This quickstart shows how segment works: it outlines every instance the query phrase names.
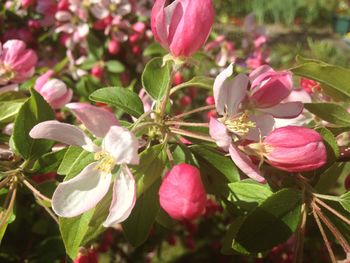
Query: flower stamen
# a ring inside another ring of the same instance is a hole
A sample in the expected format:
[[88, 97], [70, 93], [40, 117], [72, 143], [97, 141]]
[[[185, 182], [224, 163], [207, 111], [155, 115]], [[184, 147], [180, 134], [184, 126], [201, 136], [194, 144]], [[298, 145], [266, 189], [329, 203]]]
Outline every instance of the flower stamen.
[[250, 120], [247, 112], [245, 112], [243, 113], [237, 117], [230, 118], [225, 120], [224, 123], [227, 129], [231, 132], [240, 136], [244, 136], [248, 134], [250, 130], [251, 129], [256, 127], [256, 123]]

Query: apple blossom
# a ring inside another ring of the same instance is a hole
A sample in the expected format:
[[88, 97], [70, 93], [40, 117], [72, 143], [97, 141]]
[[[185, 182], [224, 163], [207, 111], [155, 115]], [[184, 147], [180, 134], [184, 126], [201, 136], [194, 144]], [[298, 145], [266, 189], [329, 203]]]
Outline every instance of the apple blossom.
[[188, 164], [184, 164], [175, 165], [167, 174], [164, 178], [159, 190], [160, 204], [163, 209], [173, 218], [179, 220], [189, 220], [194, 219], [202, 215], [205, 209], [207, 199], [205, 190], [201, 179], [199, 170], [195, 167]]
[[9, 40], [2, 45], [0, 44], [0, 85], [4, 85], [10, 82], [15, 83], [19, 83], [23, 82], [28, 79], [34, 74], [35, 66], [37, 61], [37, 57], [34, 51], [26, 48], [26, 44], [20, 40]]
[[40, 123], [33, 128], [30, 133], [31, 137], [37, 139], [48, 139], [55, 140], [70, 145], [81, 146], [84, 150], [95, 153], [95, 161], [87, 166], [75, 177], [59, 184], [54, 193], [52, 199], [52, 206], [55, 213], [62, 217], [73, 217], [81, 214], [96, 206], [108, 192], [112, 179], [112, 174], [115, 166], [120, 165], [121, 169], [113, 185], [113, 197], [108, 216], [103, 224], [105, 227], [112, 226], [125, 220], [131, 212], [136, 200], [136, 191], [135, 180], [126, 164], [139, 164], [138, 147], [138, 141], [136, 137], [126, 129], [119, 126], [115, 119], [110, 118], [110, 114], [89, 108], [90, 114], [97, 118], [101, 118], [105, 116], [106, 123], [110, 125], [109, 130], [99, 127], [90, 128], [94, 122], [86, 119], [87, 115], [82, 110], [88, 107], [85, 105], [73, 104], [69, 105], [85, 125], [92, 132], [98, 131], [97, 136], [103, 136], [102, 146], [95, 145], [92, 141], [85, 133], [75, 126], [55, 121], [48, 121]]
[[156, 39], [164, 48], [168, 49], [173, 56], [178, 57], [186, 57], [190, 56], [201, 48], [207, 39], [214, 21], [214, 9], [211, 0], [177, 0], [166, 6], [166, 0], [156, 0], [152, 10], [151, 23], [152, 31]]
[[35, 86], [35, 90], [40, 93], [53, 109], [58, 109], [62, 107], [67, 103], [71, 101], [73, 93], [72, 89], [68, 89], [65, 83], [60, 80], [54, 78], [50, 79], [54, 73], [51, 69], [49, 71], [39, 77], [36, 81]]

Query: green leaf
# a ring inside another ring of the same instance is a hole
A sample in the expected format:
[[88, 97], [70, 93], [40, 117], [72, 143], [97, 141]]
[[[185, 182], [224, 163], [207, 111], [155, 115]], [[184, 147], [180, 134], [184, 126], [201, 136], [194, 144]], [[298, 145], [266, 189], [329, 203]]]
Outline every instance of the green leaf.
[[157, 43], [153, 43], [153, 44], [147, 46], [145, 50], [143, 52], [143, 56], [147, 56], [162, 55], [166, 55], [167, 53], [167, 51]]
[[340, 154], [336, 139], [332, 133], [328, 129], [324, 128], [319, 128], [315, 130], [319, 133], [320, 133], [325, 143], [325, 144], [327, 151], [327, 163], [330, 164], [334, 162], [338, 159]]
[[350, 192], [348, 192], [340, 196], [340, 198], [339, 202], [342, 206], [343, 208], [349, 212], [350, 212]]
[[212, 91], [214, 83], [214, 79], [209, 77], [203, 76], [195, 76], [194, 78], [186, 82], [180, 84], [174, 87], [174, 89], [181, 89], [187, 87], [197, 87], [204, 88]]
[[302, 200], [301, 193], [294, 189], [283, 189], [273, 194], [251, 212], [246, 218], [238, 230], [233, 243], [233, 248], [239, 250], [243, 249], [251, 253], [255, 253], [267, 251], [277, 245], [286, 241], [295, 231], [298, 225], [300, 218], [301, 204]]
[[54, 152], [51, 152], [44, 155], [37, 160], [34, 164], [32, 170], [31, 168], [31, 172], [41, 173], [45, 174], [46, 173], [52, 172], [56, 172], [60, 165], [62, 160], [66, 154], [67, 148]]
[[229, 201], [234, 203], [239, 208], [241, 207], [246, 210], [250, 210], [260, 204], [274, 193], [269, 189], [268, 185], [260, 184], [252, 180], [248, 179], [241, 181], [237, 182], [228, 184], [228, 186], [231, 192], [228, 198]]
[[55, 115], [52, 109], [42, 96], [33, 89], [30, 89], [31, 96], [22, 106], [19, 111], [15, 121], [13, 133], [13, 140], [15, 147], [18, 152], [23, 158], [27, 160], [36, 158], [49, 151], [54, 143], [53, 141], [45, 140], [36, 140], [32, 139], [29, 135], [30, 130], [37, 124], [45, 121], [54, 119]]
[[242, 248], [237, 245], [235, 246], [235, 250], [232, 249], [232, 248], [234, 244], [234, 239], [241, 226], [246, 218], [247, 217], [241, 217], [235, 218], [234, 222], [230, 225], [223, 239], [222, 240], [222, 247], [220, 252], [225, 255], [232, 255], [237, 253], [238, 252], [241, 254], [248, 254], [250, 253], [243, 248]]
[[163, 58], [159, 57], [151, 60], [146, 65], [142, 75], [142, 82], [143, 86], [147, 92], [152, 98], [156, 100], [160, 100], [164, 96], [167, 89], [171, 83], [171, 67], [169, 62], [163, 65]]
[[[0, 245], [5, 234], [7, 228], [9, 224], [15, 221], [16, 217], [13, 207], [12, 207], [9, 213], [9, 215], [3, 225], [1, 226], [0, 231]], [[8, 211], [1, 207], [0, 209], [0, 213], [1, 212], [5, 214]]]
[[156, 145], [144, 151], [140, 154], [140, 161], [139, 165], [133, 167], [132, 170], [134, 176], [137, 183], [137, 187], [138, 195], [145, 191], [155, 183], [162, 176], [165, 166], [165, 156], [163, 152], [163, 145]]
[[321, 87], [331, 96], [336, 99], [342, 98], [342, 100], [350, 97], [350, 85], [349, 87], [350, 79], [350, 70], [340, 67], [331, 65], [320, 61], [314, 60], [304, 60], [302, 64], [297, 66], [291, 70], [295, 75], [302, 76], [320, 82], [326, 85]]
[[328, 193], [331, 188], [334, 187], [339, 178], [343, 177], [348, 175], [350, 170], [350, 163], [344, 163], [336, 162], [332, 165], [325, 171], [319, 176], [320, 178], [315, 187], [316, 190], [321, 193]]
[[67, 254], [73, 259], [75, 259], [78, 253], [79, 249], [86, 234], [88, 230], [89, 224], [94, 212], [94, 209], [92, 209], [79, 216], [71, 218], [59, 218], [59, 226], [61, 234], [66, 250]]
[[330, 103], [305, 103], [304, 106], [307, 110], [314, 114], [323, 120], [342, 127], [350, 127], [350, 115], [345, 108], [339, 105], [340, 104]]
[[96, 60], [101, 60], [103, 55], [103, 51], [104, 51], [103, 45], [99, 39], [99, 38], [94, 35], [96, 34], [90, 33], [89, 32], [87, 39], [88, 48], [89, 52], [88, 53], [92, 55]]
[[16, 115], [23, 104], [23, 102], [15, 101], [3, 101], [1, 102], [0, 103], [0, 124], [6, 124], [14, 121]]
[[219, 196], [227, 198], [229, 196], [230, 190], [227, 184], [236, 182], [240, 180], [240, 178], [238, 170], [230, 158], [226, 157], [220, 152], [208, 147], [200, 145], [196, 145], [189, 148], [193, 153], [198, 161], [201, 174], [205, 187], [209, 193]]
[[135, 247], [139, 246], [146, 241], [149, 235], [151, 229], [158, 213], [160, 206], [158, 193], [161, 181], [160, 177], [151, 187], [138, 198], [132, 212], [126, 221], [124, 221], [123, 226], [124, 233], [128, 241]]
[[106, 103], [111, 105], [117, 108], [121, 108], [123, 110], [127, 113], [135, 117], [140, 117], [144, 113], [143, 104], [141, 100], [137, 94], [127, 89], [119, 87], [109, 87], [107, 88], [99, 89], [90, 95], [90, 99], [94, 101]]
[[124, 72], [125, 68], [125, 66], [120, 62], [116, 60], [109, 60], [111, 61], [107, 61], [106, 64], [107, 70], [112, 73], [120, 73]]

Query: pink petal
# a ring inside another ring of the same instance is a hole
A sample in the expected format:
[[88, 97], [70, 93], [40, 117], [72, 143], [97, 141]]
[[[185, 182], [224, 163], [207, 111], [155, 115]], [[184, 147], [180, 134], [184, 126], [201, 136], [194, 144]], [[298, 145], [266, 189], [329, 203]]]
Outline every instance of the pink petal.
[[99, 148], [92, 142], [90, 138], [86, 136], [84, 132], [72, 125], [55, 121], [46, 121], [41, 123], [40, 123], [33, 127], [29, 134], [32, 138], [37, 139], [46, 139], [53, 140], [69, 145], [73, 145], [81, 147], [87, 151], [94, 152], [98, 151]]
[[65, 181], [59, 184], [54, 193], [52, 199], [52, 207], [55, 213], [61, 217], [74, 217], [83, 213], [96, 206], [101, 199], [105, 196], [109, 189], [112, 175], [104, 173], [97, 169], [96, 166], [99, 162], [94, 162], [85, 167], [77, 176], [67, 181]]
[[284, 118], [288, 119], [297, 117], [298, 116], [302, 113], [304, 107], [302, 102], [298, 102], [297, 101], [293, 102], [281, 103], [275, 106], [268, 108], [260, 109], [262, 112], [270, 114], [274, 117], [277, 118]]
[[261, 66], [256, 69], [249, 74], [250, 81], [253, 82], [258, 78], [256, 77], [258, 77], [267, 72], [271, 72], [271, 71], [273, 72], [274, 71], [271, 67], [267, 65], [262, 65], [264, 66]]
[[134, 178], [130, 171], [127, 167], [122, 168], [120, 173], [117, 177], [115, 182], [113, 186], [113, 197], [111, 205], [109, 210], [109, 214], [107, 218], [103, 224], [103, 226], [107, 227], [114, 226], [114, 225], [122, 222], [128, 218], [135, 204], [136, 200], [136, 187]]
[[119, 126], [119, 123], [114, 114], [107, 110], [102, 108], [91, 105], [87, 103], [70, 103], [65, 106], [70, 109], [75, 115], [86, 127], [89, 130], [96, 136], [102, 138], [104, 137], [112, 126]]
[[62, 96], [61, 97], [50, 102], [51, 107], [54, 109], [59, 109], [61, 108], [71, 101], [73, 96], [73, 91], [71, 89], [67, 89], [66, 93]]
[[246, 96], [247, 88], [249, 81], [248, 77], [243, 74], [238, 74], [232, 81], [227, 79], [232, 76], [233, 72], [233, 66], [232, 64], [223, 71], [216, 77], [213, 90], [214, 94], [215, 103], [218, 114], [224, 115], [226, 109], [227, 109], [227, 113], [231, 116], [236, 113], [240, 104], [245, 97]]
[[271, 132], [274, 128], [275, 123], [274, 119], [271, 115], [267, 114], [264, 115], [252, 116], [249, 117], [250, 121], [251, 121], [255, 122], [256, 126], [255, 128], [250, 129], [249, 133], [246, 135], [245, 139], [251, 140], [254, 141], [260, 141], [260, 138], [263, 138]]
[[40, 93], [42, 88], [46, 82], [48, 82], [49, 79], [53, 76], [54, 72], [55, 71], [50, 70], [38, 77], [35, 83], [35, 90], [39, 92]]
[[229, 149], [229, 150], [231, 158], [233, 161], [237, 166], [243, 172], [249, 177], [259, 182], [260, 183], [266, 183], [266, 181], [264, 177], [263, 178], [258, 168], [253, 163], [250, 158], [243, 153], [237, 148], [232, 143]]
[[227, 152], [232, 141], [231, 137], [230, 136], [227, 132], [226, 126], [216, 119], [214, 118], [210, 118], [209, 127], [209, 133], [211, 137], [215, 140], [217, 145], [221, 148]]

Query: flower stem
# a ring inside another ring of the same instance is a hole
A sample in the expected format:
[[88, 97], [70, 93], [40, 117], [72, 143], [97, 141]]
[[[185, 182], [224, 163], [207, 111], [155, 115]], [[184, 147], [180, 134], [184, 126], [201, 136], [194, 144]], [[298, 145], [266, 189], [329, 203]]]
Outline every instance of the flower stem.
[[209, 124], [207, 123], [192, 123], [188, 122], [172, 121], [168, 121], [164, 124], [169, 125], [181, 126], [198, 127], [209, 127]]
[[6, 222], [13, 208], [17, 192], [17, 186], [16, 181], [13, 185], [12, 183], [10, 190], [11, 196], [10, 202], [8, 206], [5, 214], [1, 221], [0, 225], [0, 229], [2, 229]]
[[313, 193], [313, 195], [319, 198], [327, 200], [339, 202], [340, 200], [340, 198], [336, 196], [334, 196], [319, 194]]
[[209, 106], [204, 106], [193, 110], [191, 111], [186, 112], [175, 116], [173, 119], [180, 119], [186, 116], [196, 113], [204, 111], [208, 111], [214, 109], [215, 109], [215, 105], [207, 105]]
[[171, 127], [170, 130], [172, 133], [176, 134], [193, 138], [198, 139], [209, 142], [216, 142], [213, 139], [208, 136], [202, 134], [196, 133], [191, 132]]
[[28, 189], [32, 191], [33, 195], [40, 199], [51, 203], [52, 200], [44, 195], [39, 192], [41, 191], [39, 191], [25, 179], [23, 178], [20, 180], [22, 181], [24, 185], [26, 185]]
[[342, 220], [349, 225], [350, 225], [350, 220], [348, 219], [337, 211], [319, 199], [317, 198], [315, 198], [315, 201], [323, 207], [329, 211]]
[[312, 212], [319, 229], [322, 236], [327, 249], [332, 263], [336, 263], [336, 259], [330, 243], [327, 237], [321, 222], [315, 210], [314, 205], [313, 207], [313, 212]]

